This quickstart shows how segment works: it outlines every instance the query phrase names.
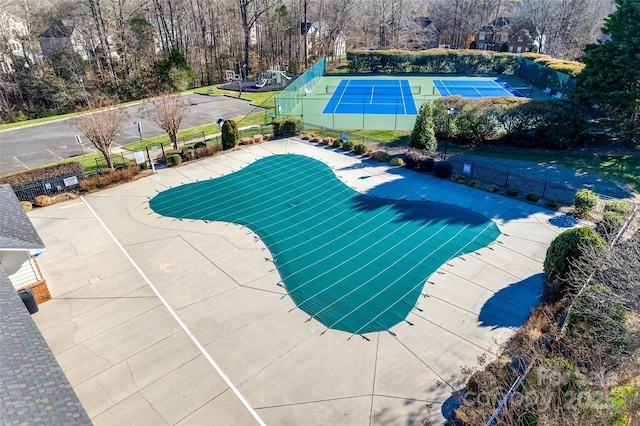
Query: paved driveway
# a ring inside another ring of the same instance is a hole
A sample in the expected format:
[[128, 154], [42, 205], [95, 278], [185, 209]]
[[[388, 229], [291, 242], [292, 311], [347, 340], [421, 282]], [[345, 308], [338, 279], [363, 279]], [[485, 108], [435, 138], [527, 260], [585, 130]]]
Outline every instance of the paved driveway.
[[[548, 243], [562, 230], [551, 223], [563, 223], [545, 209], [400, 168], [394, 168], [303, 142], [290, 139], [267, 142], [177, 168], [167, 169], [149, 177], [76, 200], [32, 211], [28, 214], [48, 247], [39, 260], [53, 297], [33, 316], [94, 424], [188, 424], [359, 425], [416, 424], [426, 417], [438, 424], [443, 422], [443, 404], [449, 397], [463, 365], [474, 366], [477, 355], [498, 353], [493, 341], [504, 342], [525, 319], [543, 289], [542, 263]], [[370, 333], [366, 339], [327, 329], [297, 309], [283, 288], [267, 248], [251, 230], [235, 224], [174, 219], [157, 215], [148, 208], [148, 200], [159, 191], [180, 184], [220, 176], [236, 171], [257, 159], [275, 153], [299, 153], [327, 162], [342, 181], [362, 192], [381, 197], [429, 199], [472, 209], [493, 219], [503, 233], [493, 245], [448, 262], [427, 279], [422, 296], [408, 318], [388, 332]]]
[[[65, 119], [57, 121], [13, 129], [0, 132], [0, 176], [40, 165], [73, 157], [85, 153], [95, 151], [93, 147], [80, 132]], [[196, 94], [184, 95], [185, 100], [190, 106], [191, 112], [180, 127], [184, 129], [214, 122], [221, 118], [231, 118], [262, 110], [262, 108], [251, 106], [249, 101], [222, 96], [211, 96]], [[141, 117], [138, 111], [139, 105], [134, 105], [126, 108], [130, 116], [128, 123], [124, 126], [115, 141], [113, 147], [119, 146], [138, 141], [141, 137], [146, 138], [164, 133], [156, 124]], [[82, 150], [76, 141], [75, 135], [80, 135], [83, 142]], [[138, 131], [137, 122], [141, 123], [141, 135]]]

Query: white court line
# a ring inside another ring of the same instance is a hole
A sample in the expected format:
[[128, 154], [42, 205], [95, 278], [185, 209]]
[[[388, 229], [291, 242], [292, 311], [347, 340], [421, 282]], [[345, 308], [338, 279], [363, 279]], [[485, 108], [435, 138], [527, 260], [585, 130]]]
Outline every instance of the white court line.
[[225, 374], [192, 333], [167, 302], [133, 259], [119, 242], [82, 195], [81, 199], [118, 247], [125, 256], [160, 300], [165, 307], [174, 318], [200, 351], [242, 403], [249, 412], [260, 425], [265, 426], [267, 425], [259, 416]]

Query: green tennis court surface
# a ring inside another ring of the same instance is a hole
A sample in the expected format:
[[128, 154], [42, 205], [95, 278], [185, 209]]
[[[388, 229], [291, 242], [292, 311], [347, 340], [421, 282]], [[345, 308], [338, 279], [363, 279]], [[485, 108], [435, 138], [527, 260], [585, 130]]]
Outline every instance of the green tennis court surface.
[[237, 172], [218, 178], [184, 185], [164, 191], [150, 200], [150, 207], [159, 214], [171, 217], [239, 223], [250, 228], [263, 240], [270, 250], [288, 293], [298, 307], [328, 327], [357, 334], [386, 330], [404, 320], [416, 303], [427, 278], [445, 262], [453, 257], [480, 249], [495, 240], [499, 234], [497, 226], [485, 217], [454, 206], [424, 201], [400, 201], [379, 199], [360, 194], [342, 183], [324, 163], [304, 156], [285, 154], [263, 158]]

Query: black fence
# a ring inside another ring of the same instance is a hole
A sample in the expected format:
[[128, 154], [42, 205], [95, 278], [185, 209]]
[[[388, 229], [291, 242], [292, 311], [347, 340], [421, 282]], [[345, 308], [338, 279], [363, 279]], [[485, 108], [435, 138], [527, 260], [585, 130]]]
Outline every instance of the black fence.
[[84, 174], [80, 173], [60, 177], [39, 182], [15, 188], [12, 189], [20, 201], [33, 201], [37, 197], [42, 195], [53, 196], [61, 193], [75, 190], [79, 188], [79, 182], [84, 178]]
[[540, 198], [551, 199], [559, 203], [567, 205], [573, 204], [574, 199], [577, 189], [562, 185], [521, 175], [475, 163], [462, 161], [454, 159], [448, 159], [454, 166], [453, 173], [461, 174], [472, 179], [476, 179], [482, 182], [495, 185], [506, 190], [510, 189], [514, 189], [526, 194], [533, 194]]

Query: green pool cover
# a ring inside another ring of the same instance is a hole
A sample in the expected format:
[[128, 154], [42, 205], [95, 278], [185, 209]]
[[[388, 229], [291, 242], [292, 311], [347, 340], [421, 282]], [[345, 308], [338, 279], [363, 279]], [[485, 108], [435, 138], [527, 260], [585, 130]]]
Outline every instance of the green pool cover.
[[151, 208], [157, 213], [170, 217], [232, 222], [247, 226], [260, 236], [270, 250], [288, 293], [298, 307], [328, 327], [356, 334], [385, 330], [404, 320], [415, 305], [427, 278], [445, 262], [453, 257], [480, 249], [495, 240], [499, 234], [497, 226], [485, 217], [454, 206], [425, 201], [400, 201], [377, 198], [361, 194], [342, 183], [325, 163], [303, 156], [287, 154], [263, 158], [237, 172], [210, 180], [187, 184], [164, 191], [150, 201]]

